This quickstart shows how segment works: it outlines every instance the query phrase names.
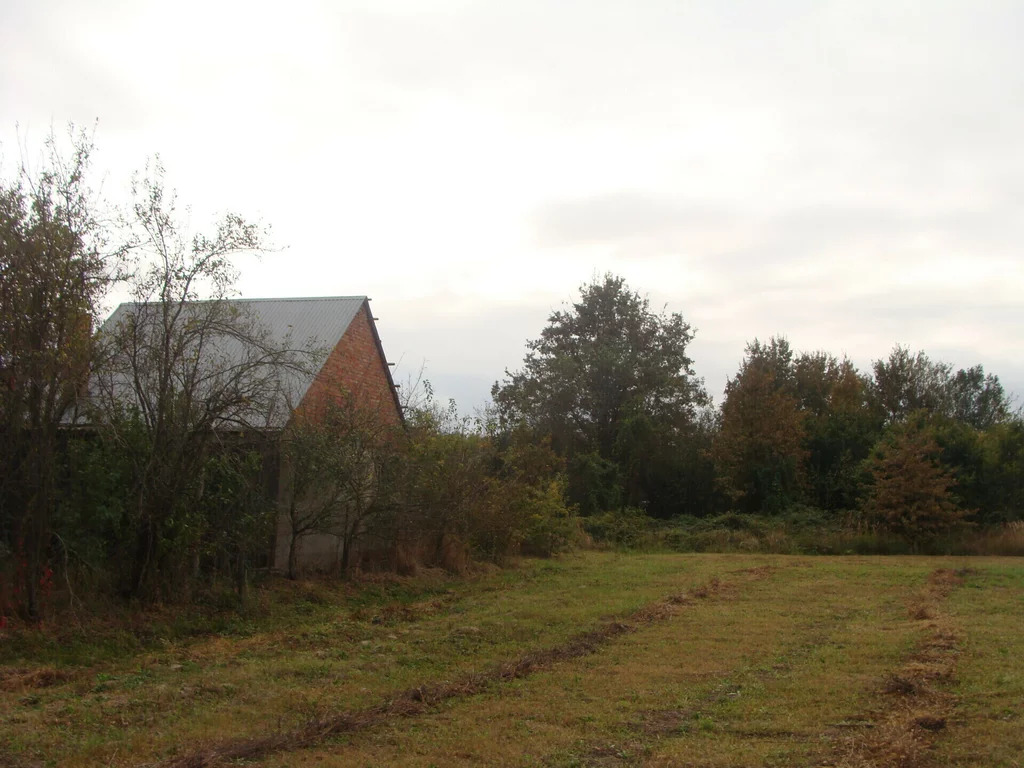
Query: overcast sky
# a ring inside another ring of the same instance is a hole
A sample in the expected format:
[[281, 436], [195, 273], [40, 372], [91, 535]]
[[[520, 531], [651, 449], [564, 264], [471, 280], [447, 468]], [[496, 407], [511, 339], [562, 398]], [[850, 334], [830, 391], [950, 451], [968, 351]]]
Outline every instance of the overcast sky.
[[38, 147], [51, 124], [98, 122], [96, 163], [108, 198], [126, 200], [129, 174], [158, 152], [197, 225], [228, 209], [266, 220], [281, 251], [242, 265], [244, 297], [371, 295], [385, 349], [402, 379], [423, 364], [438, 393], [469, 410], [487, 400], [491, 383], [521, 363], [526, 339], [538, 336], [550, 311], [573, 299], [579, 285], [609, 270], [698, 328], [691, 356], [717, 402], [749, 339], [784, 333], [795, 349], [846, 353], [864, 369], [898, 343], [961, 367], [979, 363], [1024, 396], [1024, 10], [1022, 2], [820, 2], [782, 1], [388, 2], [151, 2], [0, 0], [0, 140], [7, 174], [24, 146]]

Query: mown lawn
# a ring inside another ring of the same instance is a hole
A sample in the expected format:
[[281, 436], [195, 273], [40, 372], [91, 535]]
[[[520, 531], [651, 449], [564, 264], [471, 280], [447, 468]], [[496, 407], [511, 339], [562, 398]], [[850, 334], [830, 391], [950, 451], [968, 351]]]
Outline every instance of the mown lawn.
[[1024, 744], [1020, 702], [1024, 701], [1024, 561], [992, 558], [887, 558], [712, 555], [633, 555], [590, 552], [457, 579], [436, 575], [417, 581], [381, 581], [359, 585], [274, 583], [259, 594], [260, 607], [248, 618], [203, 625], [190, 635], [171, 621], [132, 633], [84, 631], [7, 636], [0, 643], [0, 766], [201, 764], [220, 754], [265, 766], [509, 765], [532, 766], [737, 766], [790, 765], [1019, 766]]

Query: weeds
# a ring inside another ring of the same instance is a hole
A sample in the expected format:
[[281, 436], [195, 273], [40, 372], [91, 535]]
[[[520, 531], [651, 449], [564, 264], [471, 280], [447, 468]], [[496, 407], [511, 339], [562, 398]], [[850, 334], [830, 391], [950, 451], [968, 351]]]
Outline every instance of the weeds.
[[610, 513], [584, 521], [587, 531], [605, 546], [614, 546], [628, 551], [834, 555], [900, 555], [904, 554], [994, 556], [1024, 556], [1024, 520], [978, 529], [965, 527], [953, 533], [923, 538], [907, 538], [866, 526], [857, 514], [852, 512], [829, 514], [801, 506], [789, 513], [773, 517], [732, 513], [706, 518], [679, 517], [668, 521], [657, 520], [630, 512]]

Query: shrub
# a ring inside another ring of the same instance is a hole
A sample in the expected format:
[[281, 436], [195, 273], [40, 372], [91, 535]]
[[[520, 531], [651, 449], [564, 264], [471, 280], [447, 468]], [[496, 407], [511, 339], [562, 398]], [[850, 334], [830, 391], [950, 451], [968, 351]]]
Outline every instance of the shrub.
[[565, 504], [565, 478], [557, 477], [541, 487], [530, 489], [523, 539], [521, 549], [524, 554], [544, 557], [548, 557], [566, 550], [579, 543], [581, 538], [581, 528], [578, 520], [571, 509]]
[[657, 526], [655, 522], [645, 514], [643, 510], [633, 507], [625, 507], [597, 515], [583, 518], [583, 529], [596, 541], [628, 547], [637, 547], [649, 542], [648, 536]]
[[902, 537], [913, 543], [926, 542], [948, 532], [961, 523], [964, 514], [957, 506], [950, 491], [953, 481], [952, 475], [938, 461], [938, 444], [927, 435], [911, 426], [894, 432], [887, 440], [883, 441], [869, 461], [869, 468], [873, 477], [873, 484], [864, 509], [867, 520], [880, 530]]
[[404, 459], [393, 534], [398, 542], [413, 546], [427, 562], [437, 563], [446, 537], [453, 537], [466, 544], [474, 558], [497, 562], [522, 552], [547, 556], [565, 549], [580, 537], [573, 509], [567, 506], [563, 461], [553, 453], [547, 441], [536, 441], [525, 433], [512, 432], [497, 436], [485, 430], [486, 424], [459, 417], [452, 406], [443, 410], [429, 403], [409, 415], [410, 437]]

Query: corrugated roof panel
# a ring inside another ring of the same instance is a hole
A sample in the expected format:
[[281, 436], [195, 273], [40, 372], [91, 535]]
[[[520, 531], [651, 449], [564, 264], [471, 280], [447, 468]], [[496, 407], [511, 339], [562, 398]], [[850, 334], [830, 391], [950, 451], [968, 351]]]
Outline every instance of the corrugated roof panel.
[[[315, 354], [318, 368], [326, 356], [337, 344], [366, 300], [366, 296], [346, 296], [340, 297], [229, 300], [227, 304], [243, 313], [250, 314], [268, 334], [270, 343], [303, 353], [308, 358], [310, 352]], [[272, 410], [265, 424], [258, 425], [270, 428], [282, 428], [290, 416], [290, 408], [299, 405], [315, 376], [315, 372], [302, 372], [290, 369], [284, 372], [280, 382], [280, 402]], [[218, 361], [220, 365], [244, 362], [252, 347], [237, 338], [222, 336], [206, 350], [205, 355]], [[101, 331], [111, 332], [131, 313], [141, 309], [138, 303], [126, 303], [119, 306], [103, 324]], [[195, 302], [197, 308], [206, 302]], [[123, 389], [130, 389], [125, 381]]]

